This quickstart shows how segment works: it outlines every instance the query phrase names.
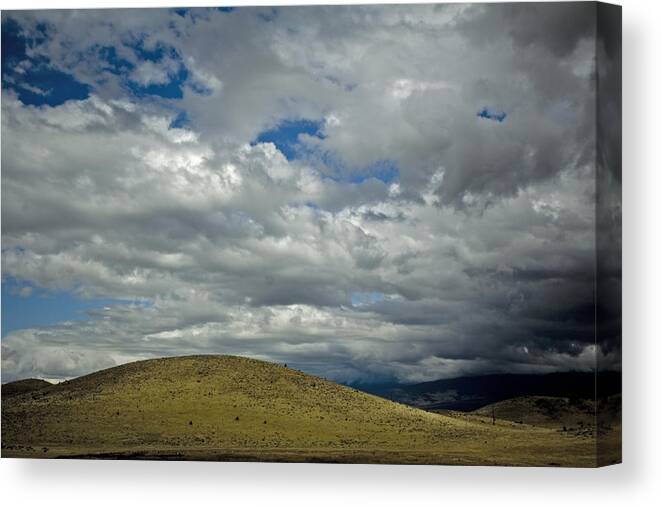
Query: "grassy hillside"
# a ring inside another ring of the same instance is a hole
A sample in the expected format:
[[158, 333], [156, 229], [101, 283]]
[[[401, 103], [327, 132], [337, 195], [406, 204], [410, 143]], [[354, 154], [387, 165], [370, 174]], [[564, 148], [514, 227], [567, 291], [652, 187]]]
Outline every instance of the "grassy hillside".
[[1, 392], [2, 397], [8, 397], [40, 390], [51, 385], [49, 382], [39, 379], [26, 379], [8, 383], [2, 385]]
[[543, 396], [531, 396], [515, 398], [491, 404], [477, 410], [473, 413], [488, 417], [494, 413], [497, 419], [502, 419], [534, 425], [558, 429], [578, 427], [590, 427], [594, 425], [595, 417], [595, 404], [593, 400], [574, 399]]
[[551, 429], [573, 435], [599, 439], [597, 449], [600, 463], [609, 463], [621, 461], [622, 404], [620, 395], [613, 395], [595, 402], [594, 400], [541, 396], [530, 396], [511, 399], [488, 405], [465, 416], [479, 418], [488, 422], [494, 414], [496, 419]]
[[591, 466], [595, 464], [594, 439], [503, 421], [494, 426], [480, 421], [425, 412], [367, 394], [278, 365], [245, 358], [226, 356], [192, 356], [144, 361], [123, 365], [31, 392], [4, 399], [2, 407], [2, 456], [55, 457], [59, 456], [209, 459], [488, 464]]
[[[597, 425], [595, 400], [585, 399], [576, 399], [542, 396], [530, 396], [511, 399], [488, 405], [477, 410], [473, 413], [490, 418], [493, 412], [497, 419], [501, 419], [533, 425], [557, 429], [565, 429], [570, 431], [579, 430], [591, 431]], [[614, 396], [599, 404], [600, 417], [599, 422], [601, 426], [612, 426], [614, 422], [619, 421], [621, 410], [621, 396]]]

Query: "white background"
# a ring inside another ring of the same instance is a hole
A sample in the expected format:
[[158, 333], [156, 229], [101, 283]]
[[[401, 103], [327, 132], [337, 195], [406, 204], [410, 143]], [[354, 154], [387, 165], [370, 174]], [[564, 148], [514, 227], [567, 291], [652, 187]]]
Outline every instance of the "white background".
[[[202, 505], [348, 505], [392, 505], [513, 506], [616, 506], [657, 505], [661, 498], [661, 448], [659, 444], [661, 428], [659, 357], [661, 336], [657, 324], [661, 310], [657, 297], [661, 267], [660, 231], [661, 201], [661, 127], [661, 106], [659, 102], [661, 49], [660, 1], [623, 0], [624, 81], [624, 464], [599, 470], [464, 467], [268, 464], [17, 460], [0, 459], [0, 501], [5, 505], [113, 505]], [[213, 2], [177, 0], [144, 1], [0, 0], [0, 8], [110, 7], [212, 5], [288, 4], [271, 0], [246, 1], [229, 0]], [[299, 3], [343, 3], [330, 1], [308, 1]]]

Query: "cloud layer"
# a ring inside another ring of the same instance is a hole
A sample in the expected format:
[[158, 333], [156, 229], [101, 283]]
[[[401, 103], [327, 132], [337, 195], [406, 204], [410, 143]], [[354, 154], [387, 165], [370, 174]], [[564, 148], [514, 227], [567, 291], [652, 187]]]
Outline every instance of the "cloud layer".
[[[3, 68], [2, 123], [2, 274], [34, 287], [70, 292], [81, 298], [113, 298], [124, 302], [91, 311], [88, 319], [10, 332], [2, 341], [2, 380], [32, 376], [64, 378], [139, 358], [195, 353], [231, 353], [281, 361], [339, 381], [423, 380], [484, 371], [544, 371], [594, 368], [596, 355], [617, 364], [620, 349], [594, 349], [595, 152], [594, 14], [581, 4], [493, 5], [322, 7], [218, 10], [60, 11], [3, 14], [3, 31], [9, 18], [18, 26], [28, 49], [14, 68], [39, 64], [55, 72], [64, 72], [90, 89], [86, 98], [39, 104], [27, 101], [33, 82]], [[304, 121], [309, 126], [299, 132], [283, 127]], [[265, 132], [275, 132], [274, 142], [263, 141]], [[503, 120], [494, 121], [479, 112], [489, 111]]]

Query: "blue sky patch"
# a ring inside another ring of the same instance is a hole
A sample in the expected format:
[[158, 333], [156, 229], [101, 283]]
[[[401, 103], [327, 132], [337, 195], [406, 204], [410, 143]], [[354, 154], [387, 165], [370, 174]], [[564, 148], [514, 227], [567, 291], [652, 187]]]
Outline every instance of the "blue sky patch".
[[498, 112], [494, 111], [486, 107], [485, 107], [479, 111], [478, 110], [477, 116], [481, 118], [495, 121], [501, 123], [506, 119], [508, 113], [502, 112], [504, 111]]
[[116, 48], [111, 46], [98, 47], [98, 57], [107, 65], [102, 68], [117, 75], [122, 75], [130, 71], [135, 67], [133, 63], [118, 56]]
[[313, 163], [317, 162], [323, 165], [326, 170], [322, 172], [322, 176], [338, 182], [345, 183], [359, 184], [373, 178], [388, 184], [398, 180], [400, 175], [399, 168], [392, 160], [381, 160], [362, 168], [347, 168], [340, 159], [329, 152], [322, 151], [301, 142], [300, 135], [305, 134], [322, 140], [326, 137], [322, 130], [323, 122], [306, 119], [290, 119], [280, 122], [276, 127], [260, 133], [252, 144], [269, 142], [275, 144], [277, 148], [288, 160], [307, 159]]
[[14, 90], [17, 94], [19, 99], [25, 104], [39, 106], [43, 105], [56, 106], [70, 100], [82, 100], [89, 97], [90, 87], [77, 81], [72, 75], [52, 68], [48, 59], [44, 57], [28, 57], [26, 49], [44, 42], [46, 35], [46, 28], [44, 24], [38, 29], [38, 35], [30, 40], [26, 37], [20, 25], [14, 20], [10, 18], [5, 18], [2, 23], [2, 88]]
[[281, 122], [274, 128], [260, 133], [253, 144], [258, 143], [265, 143], [269, 142], [275, 144], [278, 149], [288, 160], [292, 160], [298, 157], [301, 152], [302, 148], [299, 136], [305, 134], [323, 139], [325, 135], [321, 132], [322, 122], [318, 121], [302, 119], [296, 120], [285, 120]]
[[155, 95], [169, 99], [181, 99], [183, 96], [183, 85], [188, 77], [188, 71], [183, 67], [181, 67], [176, 75], [171, 75], [169, 82], [162, 84], [151, 84], [144, 86], [129, 80], [126, 85], [131, 92], [136, 96], [140, 98], [150, 95]]
[[23, 282], [10, 277], [5, 277], [2, 281], [1, 294], [2, 298], [1, 305], [2, 314], [1, 321], [3, 337], [12, 331], [34, 327], [54, 325], [64, 321], [89, 319], [88, 311], [103, 308], [107, 306], [121, 304], [131, 304], [133, 301], [104, 298], [84, 299], [66, 291], [48, 291], [27, 282]]
[[170, 129], [175, 129], [184, 128], [190, 125], [190, 120], [188, 116], [187, 112], [182, 110], [177, 115], [171, 122], [169, 126]]
[[186, 83], [189, 88], [198, 95], [209, 96], [213, 93], [213, 90], [199, 82], [194, 81], [190, 81]]
[[155, 63], [161, 63], [166, 57], [178, 62], [178, 69], [176, 73], [168, 72], [169, 81], [166, 83], [152, 83], [145, 85], [132, 81], [126, 78], [126, 73], [123, 73], [124, 82], [126, 87], [136, 96], [140, 98], [150, 95], [154, 95], [169, 99], [181, 99], [183, 96], [183, 86], [189, 76], [188, 70], [183, 64], [180, 56], [175, 48], [162, 44], [157, 44], [152, 48], [145, 47], [145, 34], [134, 43], [128, 45], [134, 52], [137, 58], [141, 61], [147, 61]]
[[399, 169], [394, 162], [386, 160], [379, 161], [363, 169], [363, 170], [354, 172], [349, 176], [348, 181], [351, 183], [359, 184], [369, 179], [374, 178], [379, 180], [386, 184], [389, 184], [399, 179]]
[[330, 179], [339, 183], [343, 183], [360, 184], [368, 180], [373, 179], [379, 180], [385, 184], [389, 184], [399, 180], [400, 174], [399, 168], [395, 162], [390, 160], [380, 160], [364, 167], [354, 168], [347, 168], [339, 158], [327, 152], [320, 155], [327, 172], [322, 172], [322, 177]]
[[384, 294], [380, 292], [353, 292], [350, 297], [352, 306], [364, 306], [382, 302], [385, 298]]
[[[102, 69], [119, 76], [123, 86], [134, 95], [139, 98], [154, 95], [169, 99], [179, 99], [183, 97], [183, 86], [189, 76], [188, 71], [182, 63], [177, 51], [173, 48], [159, 44], [150, 49], [144, 48], [144, 39], [140, 39], [136, 42], [128, 45], [139, 60], [160, 63], [164, 58], [168, 57], [179, 62], [179, 68], [176, 73], [168, 73], [169, 81], [165, 83], [153, 83], [145, 86], [129, 79], [130, 72], [136, 68], [135, 64], [119, 56], [115, 47], [102, 47], [97, 50], [100, 59], [107, 65]], [[203, 94], [203, 90], [193, 90]]]
[[180, 59], [175, 48], [159, 43], [152, 48], [145, 47], [145, 43], [146, 33], [133, 44], [127, 44], [134, 52], [138, 59], [146, 61], [158, 62], [162, 61], [164, 57], [169, 56], [175, 59]]

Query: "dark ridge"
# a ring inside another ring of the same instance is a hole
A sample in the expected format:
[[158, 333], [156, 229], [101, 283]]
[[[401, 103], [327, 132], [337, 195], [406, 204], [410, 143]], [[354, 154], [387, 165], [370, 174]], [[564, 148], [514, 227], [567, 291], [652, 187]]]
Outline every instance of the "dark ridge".
[[512, 398], [524, 396], [548, 396], [581, 399], [596, 399], [595, 382], [599, 387], [599, 397], [603, 398], [621, 393], [621, 372], [608, 371], [596, 374], [591, 372], [563, 372], [544, 374], [500, 374], [444, 379], [416, 384], [405, 384], [361, 386], [363, 391], [418, 408], [429, 410], [440, 409], [471, 411], [486, 405]]
[[27, 393], [41, 390], [52, 385], [51, 383], [41, 379], [23, 379], [25, 380], [20, 380], [3, 384], [2, 383], [1, 392], [2, 397], [9, 397]]

